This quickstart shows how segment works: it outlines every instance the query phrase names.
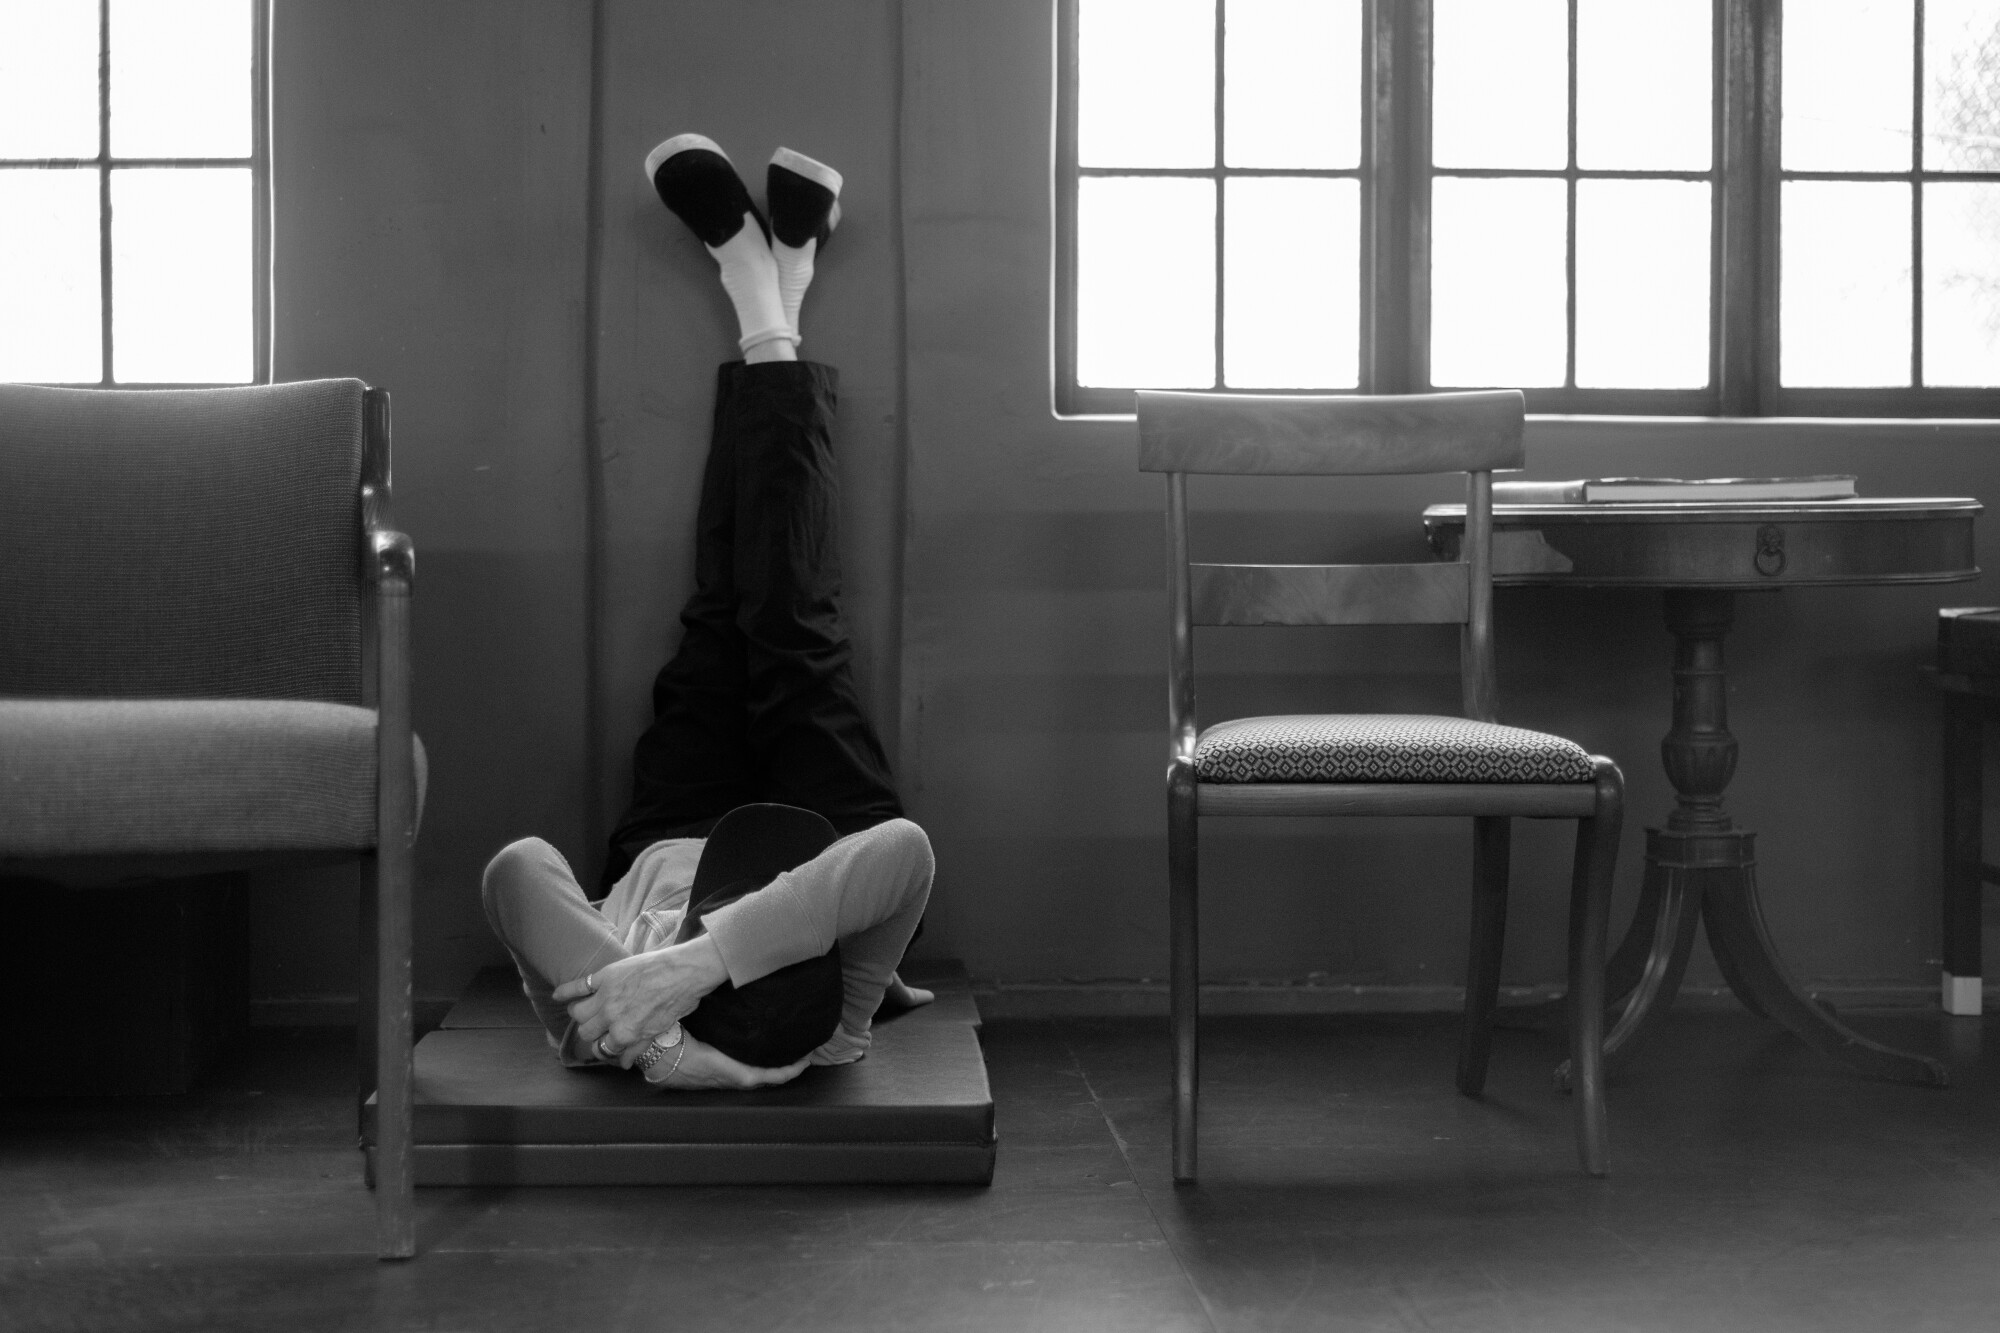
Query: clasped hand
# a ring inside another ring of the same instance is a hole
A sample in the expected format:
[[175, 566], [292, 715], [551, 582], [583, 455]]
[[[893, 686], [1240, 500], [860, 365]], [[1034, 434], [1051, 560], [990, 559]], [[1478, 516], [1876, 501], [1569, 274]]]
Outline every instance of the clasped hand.
[[591, 978], [573, 980], [556, 988], [552, 998], [565, 1003], [576, 1026], [578, 1049], [592, 1049], [601, 1036], [622, 1066], [629, 1069], [653, 1038], [667, 1031], [675, 1021], [693, 1010], [703, 997], [727, 980], [727, 970], [712, 937], [704, 934], [688, 942], [618, 960], [597, 971]]

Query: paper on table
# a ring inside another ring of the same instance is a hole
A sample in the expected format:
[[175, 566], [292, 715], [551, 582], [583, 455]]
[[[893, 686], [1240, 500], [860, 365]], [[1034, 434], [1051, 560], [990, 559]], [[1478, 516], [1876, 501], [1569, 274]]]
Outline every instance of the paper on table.
[[1566, 481], [1497, 481], [1493, 484], [1492, 496], [1494, 504], [1538, 505], [1583, 503], [1585, 496], [1586, 481], [1579, 479]]
[[1695, 501], [1810, 500], [1849, 498], [1857, 495], [1855, 476], [1844, 474], [1781, 478], [1606, 478], [1559, 481], [1495, 481], [1492, 496], [1495, 504], [1530, 505]]

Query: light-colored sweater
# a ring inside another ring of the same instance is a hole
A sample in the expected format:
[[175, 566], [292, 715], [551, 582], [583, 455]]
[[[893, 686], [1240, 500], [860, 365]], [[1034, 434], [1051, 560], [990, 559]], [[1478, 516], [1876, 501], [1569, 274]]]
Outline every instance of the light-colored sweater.
[[[825, 953], [837, 940], [841, 949], [844, 995], [840, 1029], [810, 1057], [815, 1064], [847, 1064], [866, 1053], [873, 1014], [925, 910], [934, 874], [934, 858], [925, 833], [909, 820], [896, 819], [838, 840], [809, 862], [777, 876], [770, 884], [703, 916], [734, 985], [743, 986], [783, 967]], [[680, 927], [704, 839], [670, 839], [646, 847], [600, 907], [627, 948], [638, 954], [666, 946]]]

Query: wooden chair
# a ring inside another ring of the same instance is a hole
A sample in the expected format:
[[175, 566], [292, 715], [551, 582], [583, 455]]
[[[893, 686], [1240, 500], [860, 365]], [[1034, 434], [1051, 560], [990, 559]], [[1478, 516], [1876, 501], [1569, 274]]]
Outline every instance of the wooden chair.
[[[1474, 867], [1472, 931], [1457, 1085], [1469, 1097], [1483, 1091], [1497, 997], [1508, 880], [1511, 816], [1578, 819], [1569, 925], [1568, 1004], [1577, 1143], [1584, 1170], [1604, 1174], [1606, 1150], [1602, 1052], [1607, 914], [1622, 813], [1622, 778], [1616, 765], [1562, 738], [1496, 725], [1491, 604], [1491, 470], [1522, 466], [1523, 395], [1516, 391], [1366, 397], [1278, 396], [1142, 391], [1137, 394], [1140, 469], [1167, 474], [1170, 760], [1167, 776], [1169, 847], [1175, 1178], [1187, 1182], [1197, 1174], [1198, 828], [1202, 815], [1413, 815], [1473, 817]], [[1455, 473], [1468, 473], [1468, 535], [1458, 563], [1346, 565], [1195, 564], [1188, 553], [1188, 474], [1333, 475]], [[1459, 623], [1463, 717], [1345, 714], [1237, 719], [1197, 729], [1193, 626]]]
[[[150, 884], [286, 862], [361, 861], [371, 882], [362, 897], [367, 974], [360, 989], [360, 1099], [378, 1093], [377, 1240], [383, 1258], [414, 1254], [411, 1136], [411, 897], [424, 756], [412, 731], [409, 646], [414, 554], [391, 522], [388, 396], [353, 379], [198, 390], [116, 390], [0, 385], [0, 802], [0, 874], [13, 886]], [[61, 1031], [82, 1059], [117, 1033]]]

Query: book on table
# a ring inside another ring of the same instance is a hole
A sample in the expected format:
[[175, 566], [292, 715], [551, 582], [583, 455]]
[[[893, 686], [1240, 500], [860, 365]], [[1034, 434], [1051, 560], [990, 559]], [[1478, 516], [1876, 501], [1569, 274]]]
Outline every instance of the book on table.
[[1856, 476], [1843, 474], [1793, 477], [1680, 479], [1619, 477], [1557, 481], [1495, 481], [1493, 488], [1493, 503], [1520, 505], [1688, 502], [1728, 502], [1834, 500], [1856, 496]]

